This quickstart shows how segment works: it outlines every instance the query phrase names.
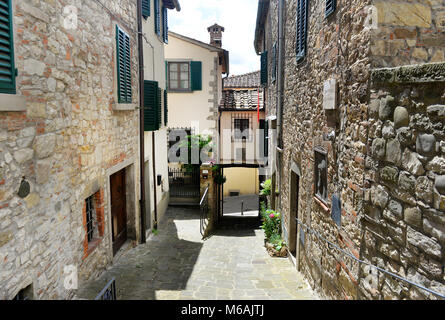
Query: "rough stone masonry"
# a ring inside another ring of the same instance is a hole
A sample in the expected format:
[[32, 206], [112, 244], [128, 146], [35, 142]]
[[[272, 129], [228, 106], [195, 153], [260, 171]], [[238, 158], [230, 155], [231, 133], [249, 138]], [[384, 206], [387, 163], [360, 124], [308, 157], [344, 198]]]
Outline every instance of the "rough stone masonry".
[[[113, 107], [117, 102], [116, 83], [115, 25], [117, 24], [130, 35], [131, 46], [133, 104], [138, 104], [137, 59], [137, 39], [131, 29], [136, 30], [136, 2], [128, 0], [103, 1], [108, 10], [93, 0], [71, 0], [67, 11], [67, 1], [51, 0], [43, 1], [13, 0], [14, 49], [16, 54], [17, 82], [17, 96], [26, 100], [26, 111], [0, 111], [0, 299], [11, 299], [23, 288], [31, 286], [34, 299], [64, 299], [72, 297], [75, 291], [66, 289], [64, 285], [64, 266], [72, 265], [78, 268], [80, 282], [96, 275], [108, 265], [112, 258], [111, 247], [109, 195], [107, 191], [106, 169], [133, 158], [136, 185], [138, 180], [138, 110], [115, 111]], [[87, 241], [83, 210], [86, 198], [95, 194], [98, 207], [95, 213], [104, 217], [94, 249]], [[30, 185], [30, 194], [23, 199], [16, 195], [23, 176]], [[75, 25], [64, 23], [72, 11], [76, 13]]]

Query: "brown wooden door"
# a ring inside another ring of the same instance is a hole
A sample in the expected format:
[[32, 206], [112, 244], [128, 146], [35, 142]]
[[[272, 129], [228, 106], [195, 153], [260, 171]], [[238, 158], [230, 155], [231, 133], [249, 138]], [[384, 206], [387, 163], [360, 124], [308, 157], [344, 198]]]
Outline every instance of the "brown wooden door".
[[115, 254], [120, 249], [127, 239], [127, 223], [126, 202], [125, 179], [125, 169], [124, 169], [110, 176], [111, 202], [112, 228], [113, 254]]

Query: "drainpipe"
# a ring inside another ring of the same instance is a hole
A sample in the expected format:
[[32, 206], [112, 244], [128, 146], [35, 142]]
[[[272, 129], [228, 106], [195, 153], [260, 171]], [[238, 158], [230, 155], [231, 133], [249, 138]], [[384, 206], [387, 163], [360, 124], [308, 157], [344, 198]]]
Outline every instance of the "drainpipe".
[[[278, 8], [278, 46], [279, 50], [278, 61], [277, 92], [277, 146], [276, 151], [277, 167], [280, 171], [282, 166], [283, 146], [283, 138], [282, 140], [283, 133], [282, 129], [283, 121], [283, 108], [284, 74], [284, 68], [285, 46], [284, 28], [285, 18], [285, 0], [280, 0]], [[280, 194], [281, 196], [282, 182], [281, 172], [279, 171], [277, 175], [278, 180], [277, 182], [279, 195]], [[281, 201], [279, 201], [279, 206], [278, 204], [277, 209], [281, 210]], [[276, 192], [273, 189], [272, 192]]]
[[140, 193], [141, 191], [140, 200], [140, 211], [141, 233], [141, 244], [146, 243], [146, 225], [145, 202], [145, 178], [144, 165], [145, 161], [144, 134], [144, 86], [143, 88], [144, 80], [144, 66], [143, 53], [142, 20], [142, 0], [137, 0], [137, 12], [138, 34], [139, 75], [139, 96], [140, 104], [139, 108], [140, 114]]
[[155, 131], [153, 131], [152, 134], [152, 157], [153, 175], [154, 195], [154, 224], [153, 228], [157, 230], [158, 221], [158, 217], [157, 219], [158, 214], [157, 207], [157, 185], [156, 166], [156, 157], [155, 138]]

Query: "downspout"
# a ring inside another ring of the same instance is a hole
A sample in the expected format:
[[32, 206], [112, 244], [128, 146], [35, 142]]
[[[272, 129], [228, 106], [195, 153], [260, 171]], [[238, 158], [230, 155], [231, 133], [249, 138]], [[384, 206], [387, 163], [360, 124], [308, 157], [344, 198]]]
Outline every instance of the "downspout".
[[[278, 191], [280, 196], [278, 197], [279, 203], [277, 207], [281, 211], [281, 201], [282, 179], [280, 171], [282, 167], [283, 149], [283, 129], [282, 131], [283, 123], [283, 107], [284, 101], [283, 97], [284, 85], [284, 68], [285, 46], [284, 28], [285, 18], [285, 0], [280, 0], [278, 8], [278, 47], [279, 51], [278, 60], [277, 92], [277, 146], [276, 150], [277, 168], [278, 171], [277, 178]], [[276, 192], [273, 189], [272, 192]]]
[[153, 171], [153, 175], [154, 195], [154, 224], [153, 229], [157, 229], [158, 222], [157, 213], [158, 213], [157, 208], [157, 185], [156, 166], [156, 160], [155, 162], [156, 157], [155, 138], [155, 131], [153, 131], [152, 134], [152, 157]]
[[142, 0], [137, 0], [137, 12], [138, 34], [139, 75], [139, 97], [140, 103], [139, 107], [140, 115], [140, 157], [140, 193], [141, 191], [140, 200], [141, 238], [141, 244], [146, 243], [146, 225], [145, 202], [145, 178], [144, 165], [145, 161], [144, 134], [145, 131], [144, 126], [144, 71], [143, 48], [142, 21]]

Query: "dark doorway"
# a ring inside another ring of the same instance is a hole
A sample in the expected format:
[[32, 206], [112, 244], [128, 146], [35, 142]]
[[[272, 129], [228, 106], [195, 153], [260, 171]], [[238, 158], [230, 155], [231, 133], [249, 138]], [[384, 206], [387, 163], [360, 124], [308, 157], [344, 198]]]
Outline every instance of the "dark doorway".
[[126, 200], [125, 175], [125, 169], [124, 169], [110, 176], [111, 202], [112, 228], [113, 254], [115, 254], [120, 249], [127, 239], [127, 223]]
[[298, 220], [299, 200], [299, 187], [300, 177], [296, 173], [292, 171], [291, 176], [291, 183], [290, 214], [290, 223], [289, 228], [290, 232], [289, 239], [289, 246], [290, 252], [295, 258], [297, 254], [298, 230], [298, 223], [297, 218]]

